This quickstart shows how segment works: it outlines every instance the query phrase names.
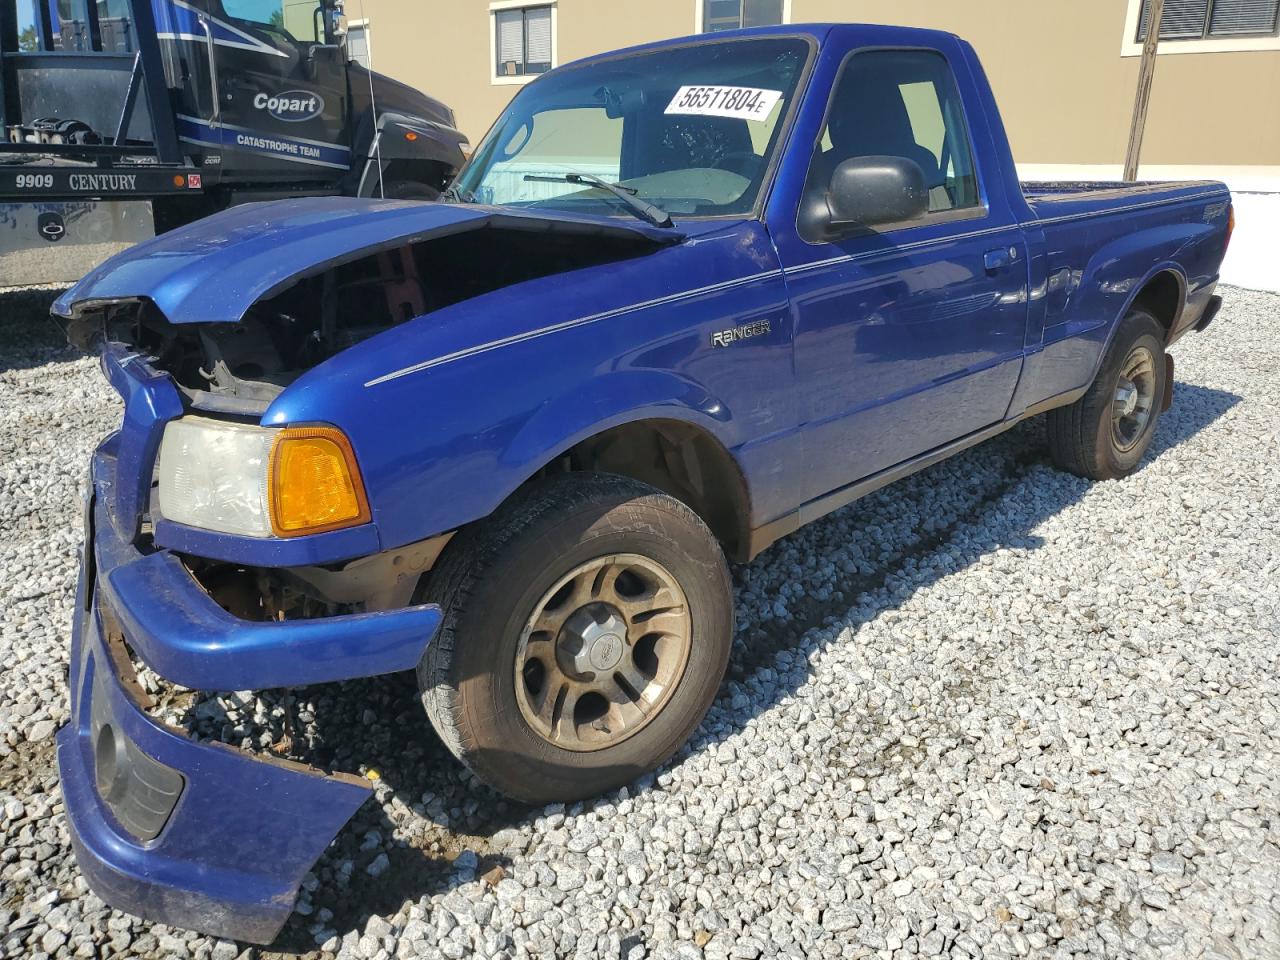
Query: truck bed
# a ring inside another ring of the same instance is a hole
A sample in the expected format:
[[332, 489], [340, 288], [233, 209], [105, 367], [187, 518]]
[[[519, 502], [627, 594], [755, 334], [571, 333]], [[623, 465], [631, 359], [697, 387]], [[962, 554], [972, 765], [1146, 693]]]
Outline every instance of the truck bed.
[[1044, 200], [1071, 200], [1088, 199], [1107, 200], [1130, 196], [1134, 197], [1167, 191], [1178, 191], [1188, 188], [1209, 186], [1212, 181], [1139, 181], [1135, 182], [1113, 181], [1022, 181], [1020, 185], [1023, 193], [1029, 203]]
[[1224, 211], [1230, 196], [1223, 184], [1211, 181], [1114, 182], [1052, 181], [1048, 182], [1022, 182], [1021, 187], [1028, 206], [1041, 224], [1064, 224], [1078, 219], [1109, 218], [1119, 215], [1131, 216], [1140, 212], [1154, 212], [1185, 204], [1221, 202]]
[[[1213, 295], [1222, 256], [1230, 196], [1224, 184], [1206, 181], [1121, 183], [1059, 181], [1021, 183], [1027, 204], [1042, 235], [1046, 253], [1043, 344], [1022, 376], [1028, 384], [1034, 384], [1037, 398], [1069, 393], [1093, 377], [1093, 363], [1080, 364], [1082, 350], [1100, 356], [1116, 317], [1138, 286], [1145, 286], [1153, 270], [1177, 262], [1179, 279], [1172, 279], [1150, 296], [1163, 296], [1170, 306], [1170, 343], [1199, 320]], [[1111, 276], [1117, 264], [1129, 262], [1133, 275]]]
[[1020, 181], [1024, 195], [1029, 199], [1066, 195], [1073, 195], [1088, 192], [1101, 192], [1106, 193], [1133, 188], [1148, 187], [1156, 184], [1151, 181], [1134, 182], [1114, 181]]

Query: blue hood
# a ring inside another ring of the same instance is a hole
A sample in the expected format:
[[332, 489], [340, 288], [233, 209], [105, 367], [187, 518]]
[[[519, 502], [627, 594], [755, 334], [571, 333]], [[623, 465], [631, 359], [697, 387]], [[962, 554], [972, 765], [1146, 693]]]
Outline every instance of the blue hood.
[[588, 235], [642, 237], [660, 246], [681, 241], [682, 233], [622, 219], [571, 214], [560, 211], [335, 197], [319, 197], [241, 205], [140, 244], [109, 259], [87, 275], [53, 304], [53, 314], [72, 319], [95, 303], [141, 299], [151, 300], [171, 323], [237, 322], [256, 301], [272, 296], [302, 278], [386, 248], [489, 226], [518, 230], [579, 233]]

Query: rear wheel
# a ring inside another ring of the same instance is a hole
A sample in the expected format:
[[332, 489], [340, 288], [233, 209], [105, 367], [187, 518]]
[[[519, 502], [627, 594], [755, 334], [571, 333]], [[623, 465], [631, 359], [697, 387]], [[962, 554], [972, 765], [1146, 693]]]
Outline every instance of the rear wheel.
[[441, 604], [446, 619], [417, 669], [426, 712], [447, 746], [482, 779], [505, 794], [530, 802], [581, 799], [621, 786], [665, 761], [697, 727], [716, 693], [727, 662], [733, 627], [732, 591], [723, 555], [711, 532], [685, 504], [643, 483], [610, 475], [570, 474], [538, 483], [450, 545], [427, 585], [427, 599]]
[[1062, 469], [1093, 480], [1118, 479], [1134, 472], [1153, 439], [1166, 387], [1166, 369], [1163, 326], [1147, 311], [1137, 307], [1122, 319], [1093, 384], [1080, 400], [1047, 414], [1048, 437], [1053, 458]]

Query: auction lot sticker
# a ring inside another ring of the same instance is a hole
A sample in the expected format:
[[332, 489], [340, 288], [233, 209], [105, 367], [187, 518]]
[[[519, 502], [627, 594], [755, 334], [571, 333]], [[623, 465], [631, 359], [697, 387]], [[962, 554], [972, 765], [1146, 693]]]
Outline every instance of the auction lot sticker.
[[679, 88], [664, 112], [668, 114], [710, 116], [745, 119], [760, 122], [765, 122], [782, 95], [781, 91], [737, 86], [702, 86], [686, 85]]

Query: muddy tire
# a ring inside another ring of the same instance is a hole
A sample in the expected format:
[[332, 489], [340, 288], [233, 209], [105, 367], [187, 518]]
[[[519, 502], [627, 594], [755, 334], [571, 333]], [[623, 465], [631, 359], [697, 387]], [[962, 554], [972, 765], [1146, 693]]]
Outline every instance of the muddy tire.
[[687, 740], [709, 708], [725, 671], [733, 630], [732, 590], [722, 550], [703, 522], [683, 503], [646, 484], [608, 474], [568, 474], [534, 483], [488, 519], [458, 534], [433, 571], [422, 597], [443, 607], [444, 623], [418, 666], [419, 685], [428, 717], [448, 748], [483, 780], [509, 797], [532, 803], [578, 800], [620, 787], [663, 763]]
[[1051, 455], [1058, 467], [1091, 480], [1120, 479], [1134, 472], [1151, 443], [1159, 419], [1161, 403], [1166, 387], [1165, 330], [1148, 311], [1136, 307], [1122, 319], [1093, 384], [1080, 400], [1047, 413], [1047, 431]]

